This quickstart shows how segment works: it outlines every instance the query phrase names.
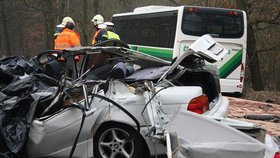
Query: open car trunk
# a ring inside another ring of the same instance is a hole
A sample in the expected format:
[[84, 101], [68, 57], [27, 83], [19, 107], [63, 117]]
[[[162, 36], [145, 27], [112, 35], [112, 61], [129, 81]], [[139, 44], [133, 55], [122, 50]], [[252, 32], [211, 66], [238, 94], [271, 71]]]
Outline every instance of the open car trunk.
[[203, 70], [192, 70], [194, 71], [188, 70], [184, 70], [184, 73], [180, 74], [182, 73], [177, 74], [174, 78], [173, 76], [171, 80], [175, 85], [182, 86], [198, 86], [202, 88], [204, 94], [205, 94], [208, 96], [209, 102], [213, 101], [215, 98], [219, 96], [220, 91], [219, 78], [218, 74], [213, 73]]
[[160, 81], [164, 79], [168, 79], [176, 85], [183, 86], [199, 86], [203, 89], [203, 93], [207, 95], [209, 99], [209, 102], [212, 102], [215, 98], [219, 97], [220, 91], [220, 87], [218, 70], [207, 70], [202, 67], [205, 65], [205, 60], [212, 63], [222, 60], [224, 56], [227, 52], [227, 50], [223, 48], [220, 44], [216, 43], [210, 36], [206, 35], [196, 41], [187, 49], [185, 53], [181, 55], [178, 59], [174, 59], [174, 62], [171, 66], [168, 71], [165, 72], [159, 80]]

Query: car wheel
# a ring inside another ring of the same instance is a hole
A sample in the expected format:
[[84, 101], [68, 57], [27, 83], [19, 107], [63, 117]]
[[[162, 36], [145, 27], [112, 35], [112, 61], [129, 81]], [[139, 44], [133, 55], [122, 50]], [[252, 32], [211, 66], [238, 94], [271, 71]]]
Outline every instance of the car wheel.
[[[148, 151], [145, 143], [143, 138], [142, 138], [140, 134], [138, 134], [134, 128], [130, 126], [124, 124], [116, 123], [112, 124], [111, 122], [111, 124], [107, 124], [100, 127], [96, 133], [93, 140], [94, 140], [94, 157], [101, 158], [141, 158], [148, 157]], [[134, 136], [133, 138], [129, 138], [130, 136]]]

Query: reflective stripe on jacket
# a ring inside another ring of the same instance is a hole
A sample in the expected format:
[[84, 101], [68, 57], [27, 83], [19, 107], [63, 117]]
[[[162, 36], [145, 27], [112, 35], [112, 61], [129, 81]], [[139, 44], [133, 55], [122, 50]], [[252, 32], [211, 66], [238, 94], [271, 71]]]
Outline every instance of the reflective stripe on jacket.
[[106, 30], [104, 29], [100, 29], [96, 31], [93, 38], [92, 43], [92, 45], [97, 43], [108, 39], [108, 35]]
[[120, 39], [119, 35], [111, 31], [107, 31], [108, 37], [108, 39], [116, 39], [120, 40]]
[[66, 28], [57, 36], [57, 37], [55, 41], [55, 49], [60, 50], [61, 50], [73, 47], [77, 47], [81, 46], [80, 39], [80, 35], [76, 32], [70, 29]]

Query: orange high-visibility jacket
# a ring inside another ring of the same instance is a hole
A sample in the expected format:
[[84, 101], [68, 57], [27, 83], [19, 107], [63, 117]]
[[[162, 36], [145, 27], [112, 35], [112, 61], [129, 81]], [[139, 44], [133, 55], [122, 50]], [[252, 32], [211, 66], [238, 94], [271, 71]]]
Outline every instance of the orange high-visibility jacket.
[[96, 39], [98, 35], [100, 30], [97, 30], [94, 35], [93, 37], [92, 44], [92, 45], [97, 43], [97, 40]]
[[60, 50], [66, 49], [72, 47], [77, 47], [81, 46], [80, 39], [80, 35], [76, 32], [73, 30], [66, 28], [58, 35], [58, 36], [55, 41], [55, 49]]
[[100, 29], [96, 31], [93, 38], [92, 42], [92, 46], [93, 45], [100, 42], [108, 39], [108, 37], [107, 30], [105, 29]]

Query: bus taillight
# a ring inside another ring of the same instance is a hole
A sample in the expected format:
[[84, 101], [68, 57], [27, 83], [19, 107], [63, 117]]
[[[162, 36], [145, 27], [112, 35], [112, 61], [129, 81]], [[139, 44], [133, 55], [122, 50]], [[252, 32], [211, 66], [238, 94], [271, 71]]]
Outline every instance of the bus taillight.
[[240, 82], [243, 82], [244, 76], [244, 64], [242, 62], [241, 67], [240, 78]]
[[189, 7], [188, 10], [188, 12], [192, 13], [196, 13], [200, 11], [199, 10], [198, 8]]
[[229, 11], [228, 14], [231, 15], [237, 16], [238, 14], [238, 12], [236, 11]]

